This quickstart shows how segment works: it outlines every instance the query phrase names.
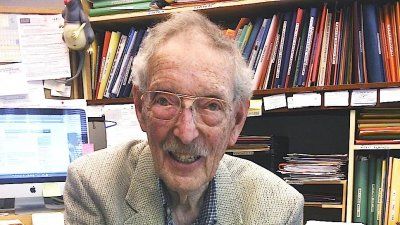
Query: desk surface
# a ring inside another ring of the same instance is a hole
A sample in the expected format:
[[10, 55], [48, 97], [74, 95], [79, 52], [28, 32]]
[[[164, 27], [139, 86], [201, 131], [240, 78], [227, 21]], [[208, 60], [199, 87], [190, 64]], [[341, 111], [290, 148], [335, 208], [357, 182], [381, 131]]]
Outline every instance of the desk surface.
[[32, 218], [31, 214], [22, 214], [20, 215], [10, 214], [6, 216], [0, 216], [0, 220], [9, 220], [18, 219], [25, 225], [32, 225]]

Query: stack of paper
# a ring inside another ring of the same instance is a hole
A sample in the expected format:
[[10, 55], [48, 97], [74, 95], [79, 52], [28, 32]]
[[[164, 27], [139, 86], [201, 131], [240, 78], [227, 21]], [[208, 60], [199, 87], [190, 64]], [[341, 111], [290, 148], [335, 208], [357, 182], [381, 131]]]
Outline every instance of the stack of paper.
[[279, 164], [279, 172], [284, 175], [284, 180], [290, 183], [301, 183], [305, 182], [326, 181], [336, 181], [345, 179], [345, 175], [343, 169], [347, 162], [347, 154], [325, 155], [318, 155], [304, 154], [292, 153], [283, 158], [286, 162]]

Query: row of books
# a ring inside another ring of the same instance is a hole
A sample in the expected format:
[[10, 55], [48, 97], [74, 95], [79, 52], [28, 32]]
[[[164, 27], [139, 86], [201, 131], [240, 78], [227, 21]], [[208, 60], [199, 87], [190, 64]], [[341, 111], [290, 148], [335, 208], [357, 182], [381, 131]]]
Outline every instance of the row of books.
[[399, 216], [400, 210], [400, 198], [398, 197], [400, 193], [400, 158], [389, 157], [389, 158], [368, 154], [370, 155], [356, 155], [354, 180], [353, 209], [353, 222], [359, 222], [368, 225], [396, 225], [396, 223], [400, 222]]
[[399, 55], [400, 47], [400, 5], [399, 1], [382, 5], [370, 3], [360, 3], [356, 1], [344, 6], [335, 4], [331, 5], [325, 4], [319, 8], [315, 7], [305, 9], [299, 8], [295, 11], [284, 12], [273, 15], [272, 18], [259, 18], [253, 19], [241, 18], [234, 30], [226, 30], [227, 35], [235, 39], [245, 59], [254, 72], [254, 80], [253, 89], [263, 89], [335, 85], [359, 83], [384, 82], [400, 82], [400, 59]]
[[147, 29], [137, 29], [133, 26], [130, 30], [128, 35], [122, 34], [121, 32], [107, 31], [104, 34], [104, 38], [99, 38], [99, 41], [95, 40], [92, 45], [94, 52], [91, 57], [91, 83], [90, 87], [85, 87], [91, 91], [95, 99], [126, 97], [130, 97], [134, 76], [131, 69], [133, 60], [139, 49], [143, 39], [147, 33]]
[[151, 0], [94, 0], [92, 1], [94, 2], [90, 1], [91, 5], [91, 7], [89, 11], [89, 16], [93, 17], [106, 15], [123, 13], [137, 11], [145, 11], [150, 9], [150, 4]]
[[358, 113], [356, 121], [357, 125], [356, 134], [356, 144], [400, 144], [400, 109], [392, 108], [377, 108], [375, 109], [366, 109], [362, 110]]
[[346, 154], [317, 155], [309, 154], [291, 153], [282, 158], [286, 161], [279, 164], [279, 168], [278, 172], [283, 175], [283, 179], [289, 183], [295, 184], [302, 183], [310, 182], [331, 181], [336, 181], [345, 180], [346, 178], [345, 174], [346, 172], [345, 168], [347, 164], [348, 159]]

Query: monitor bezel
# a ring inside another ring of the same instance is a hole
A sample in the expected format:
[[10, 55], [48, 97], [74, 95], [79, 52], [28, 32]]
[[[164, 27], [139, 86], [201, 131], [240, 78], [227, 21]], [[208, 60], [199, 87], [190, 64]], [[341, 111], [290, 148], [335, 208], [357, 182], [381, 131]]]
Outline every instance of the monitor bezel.
[[[81, 139], [83, 144], [88, 144], [88, 136], [87, 119], [86, 114], [84, 109], [66, 108], [0, 108], [0, 115], [5, 115], [9, 114], [18, 115], [75, 115], [80, 114], [81, 130]], [[13, 184], [36, 183], [59, 182], [64, 182], [66, 179], [67, 171], [65, 174], [61, 175], [44, 176], [19, 178], [0, 178], [0, 185]]]

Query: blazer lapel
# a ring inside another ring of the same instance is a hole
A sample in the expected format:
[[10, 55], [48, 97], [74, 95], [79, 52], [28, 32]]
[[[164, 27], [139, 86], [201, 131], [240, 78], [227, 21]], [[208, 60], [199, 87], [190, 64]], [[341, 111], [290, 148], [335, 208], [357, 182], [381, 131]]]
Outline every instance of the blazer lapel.
[[164, 211], [160, 194], [157, 183], [158, 179], [155, 173], [152, 159], [149, 147], [147, 145], [139, 154], [136, 168], [133, 172], [130, 186], [125, 199], [128, 204], [133, 210], [127, 215], [127, 219], [124, 224], [164, 224]]
[[242, 201], [242, 197], [236, 188], [236, 185], [231, 178], [231, 174], [222, 159], [221, 161], [216, 174], [216, 179], [217, 201], [217, 224], [226, 225], [235, 224], [235, 225], [239, 224], [243, 224], [241, 203]]

